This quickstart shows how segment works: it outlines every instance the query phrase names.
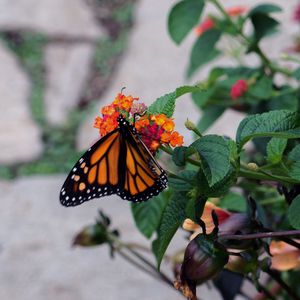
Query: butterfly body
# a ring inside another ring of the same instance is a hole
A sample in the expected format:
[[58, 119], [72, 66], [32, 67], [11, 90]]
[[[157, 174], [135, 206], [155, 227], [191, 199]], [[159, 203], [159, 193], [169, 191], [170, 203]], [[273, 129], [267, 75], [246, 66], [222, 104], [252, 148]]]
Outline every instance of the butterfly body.
[[155, 160], [150, 152], [139, 137], [135, 129], [121, 114], [118, 118], [118, 128], [109, 133], [95, 143], [77, 162], [68, 176], [60, 192], [60, 201], [63, 206], [75, 206], [92, 199], [115, 194], [119, 195], [122, 199], [137, 202], [145, 201], [161, 192], [167, 185], [167, 177], [163, 170]]

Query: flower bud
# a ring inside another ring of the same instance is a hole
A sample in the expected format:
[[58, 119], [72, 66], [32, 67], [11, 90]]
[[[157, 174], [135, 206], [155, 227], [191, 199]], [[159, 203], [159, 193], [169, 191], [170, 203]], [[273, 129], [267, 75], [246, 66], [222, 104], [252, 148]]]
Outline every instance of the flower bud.
[[192, 131], [200, 137], [202, 136], [201, 132], [199, 131], [197, 127], [193, 122], [188, 119], [187, 119], [185, 123], [185, 126], [187, 129]]
[[77, 234], [74, 239], [72, 244], [73, 246], [78, 245], [86, 247], [100, 245], [107, 242], [108, 240], [107, 233], [105, 228], [102, 224], [96, 223], [98, 224], [91, 225], [84, 227], [82, 231]]
[[[219, 233], [223, 235], [228, 234], [246, 234], [250, 233], [252, 228], [251, 223], [251, 221], [249, 217], [246, 213], [232, 213], [229, 218], [228, 218], [223, 222], [219, 224]], [[235, 249], [247, 249], [253, 245], [253, 240], [225, 240], [227, 241], [222, 241], [222, 245], [223, 243], [226, 248]]]
[[248, 88], [248, 84], [246, 80], [242, 79], [238, 80], [232, 85], [230, 93], [232, 100], [235, 100], [241, 97], [247, 92]]
[[195, 130], [197, 128], [195, 124], [191, 121], [188, 119], [187, 119], [185, 123], [185, 127], [189, 130]]
[[205, 282], [210, 279], [216, 275], [223, 269], [224, 265], [228, 262], [229, 256], [225, 248], [220, 244], [214, 241], [215, 236], [211, 235], [207, 235], [205, 236], [200, 234], [194, 239], [189, 243], [185, 251], [184, 259], [182, 265], [179, 280], [176, 281], [175, 286], [176, 288], [181, 290], [185, 296], [192, 299], [196, 299], [196, 285]]
[[255, 163], [248, 163], [247, 166], [250, 170], [255, 171], [257, 171], [259, 168], [257, 164]]

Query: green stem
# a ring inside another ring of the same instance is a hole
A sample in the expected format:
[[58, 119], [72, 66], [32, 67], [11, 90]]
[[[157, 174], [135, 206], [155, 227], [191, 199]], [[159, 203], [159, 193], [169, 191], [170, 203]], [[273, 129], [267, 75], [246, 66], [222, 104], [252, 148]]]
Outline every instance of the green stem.
[[239, 171], [239, 176], [242, 177], [259, 180], [261, 180], [276, 181], [287, 184], [299, 184], [299, 181], [288, 177], [281, 176], [270, 174], [260, 169], [256, 170], [258, 171], [249, 170], [245, 165], [241, 165], [241, 169]]
[[[201, 162], [199, 161], [197, 161], [188, 157], [187, 159], [186, 157], [186, 161], [196, 166], [202, 167]], [[164, 146], [160, 146], [160, 149], [165, 152], [171, 155], [173, 155], [174, 151], [170, 148]]]
[[[269, 69], [273, 73], [278, 72], [290, 77], [294, 73], [289, 70], [273, 64], [269, 59], [264, 53], [257, 43], [253, 48], [253, 51], [259, 56], [261, 60], [263, 65]], [[232, 20], [223, 7], [218, 1], [219, 0], [208, 0], [217, 7], [224, 17], [239, 34], [248, 46], [252, 45], [253, 46], [252, 40], [243, 33], [242, 29], [237, 26]]]
[[285, 201], [284, 198], [276, 197], [272, 198], [266, 199], [265, 200], [259, 201], [259, 204], [263, 206], [266, 205], [277, 203], [280, 203]]

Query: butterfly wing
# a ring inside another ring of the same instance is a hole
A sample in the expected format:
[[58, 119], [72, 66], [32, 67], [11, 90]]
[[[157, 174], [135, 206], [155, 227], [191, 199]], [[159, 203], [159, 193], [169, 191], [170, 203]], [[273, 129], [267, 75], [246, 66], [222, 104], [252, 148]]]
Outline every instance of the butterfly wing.
[[122, 160], [124, 162], [124, 152], [121, 150], [123, 141], [119, 129], [116, 129], [95, 143], [77, 162], [68, 176], [60, 192], [60, 201], [63, 206], [75, 206], [80, 204], [93, 198], [100, 197], [113, 194], [118, 192], [124, 180], [119, 170], [125, 168], [120, 166]]
[[119, 128], [106, 135], [93, 145], [77, 162], [68, 176], [60, 192], [60, 200], [62, 205], [67, 206], [75, 206], [92, 199], [113, 194], [117, 194], [123, 199], [135, 202], [145, 201], [158, 194], [167, 187], [167, 176], [163, 170], [156, 161], [148, 149], [136, 133], [135, 130], [125, 119], [121, 118], [119, 122]]
[[130, 126], [124, 142], [126, 149], [126, 164], [124, 186], [118, 193], [121, 198], [135, 202], [145, 201], [154, 196], [159, 194], [161, 191], [167, 187], [167, 178], [166, 174], [156, 161], [148, 149], [132, 128]]

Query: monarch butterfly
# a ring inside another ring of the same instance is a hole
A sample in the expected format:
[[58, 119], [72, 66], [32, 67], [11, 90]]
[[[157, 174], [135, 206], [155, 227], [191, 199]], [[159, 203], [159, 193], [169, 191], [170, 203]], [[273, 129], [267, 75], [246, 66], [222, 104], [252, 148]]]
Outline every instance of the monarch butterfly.
[[128, 201], [137, 202], [145, 201], [158, 194], [167, 187], [167, 177], [165, 171], [161, 168], [145, 145], [139, 137], [134, 127], [121, 115], [117, 118], [118, 124], [118, 128], [109, 133], [95, 143], [77, 162], [68, 176], [60, 192], [60, 201], [63, 206], [75, 206], [94, 198], [115, 194]]

